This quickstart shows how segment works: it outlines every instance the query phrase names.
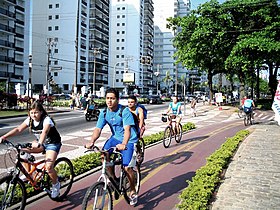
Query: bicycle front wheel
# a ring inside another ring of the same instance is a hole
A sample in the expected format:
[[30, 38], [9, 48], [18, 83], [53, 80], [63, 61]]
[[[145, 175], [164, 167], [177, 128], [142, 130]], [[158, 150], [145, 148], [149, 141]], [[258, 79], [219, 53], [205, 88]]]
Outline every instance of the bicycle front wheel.
[[175, 135], [175, 140], [177, 143], [181, 143], [180, 142], [182, 138], [182, 126], [180, 123], [178, 126], [178, 130], [176, 136]]
[[23, 182], [18, 178], [13, 179], [15, 180], [11, 180], [14, 178], [11, 176], [5, 176], [7, 177], [3, 177], [0, 181], [0, 208], [1, 210], [18, 209], [22, 210], [25, 208], [27, 196], [25, 186]]
[[[125, 199], [129, 204], [130, 199], [130, 195], [132, 191], [128, 176], [127, 172], [126, 171], [123, 175], [122, 181], [122, 185]], [[133, 171], [134, 177], [134, 181], [135, 189], [137, 194], [139, 193], [140, 187], [141, 177], [140, 170], [139, 166], [136, 165], [135, 167], [131, 168]]]
[[165, 128], [163, 140], [163, 144], [165, 148], [168, 148], [169, 147], [171, 143], [172, 135], [171, 127], [169, 126]]
[[239, 118], [242, 118], [243, 116], [243, 111], [244, 110], [240, 109], [239, 108], [238, 113]]
[[[60, 157], [62, 158], [58, 158], [55, 163], [54, 168], [56, 172], [58, 177], [58, 181], [59, 181], [61, 186], [60, 188], [60, 192], [59, 196], [55, 198], [51, 198], [50, 193], [49, 196], [52, 200], [59, 201], [63, 200], [67, 195], [72, 187], [74, 175], [74, 171], [72, 163], [69, 159], [65, 157]], [[50, 177], [48, 175], [48, 183], [51, 185]]]
[[83, 210], [91, 209], [92, 210], [109, 210], [113, 209], [113, 206], [112, 193], [110, 189], [110, 188], [105, 189], [105, 183], [103, 182], [97, 182], [89, 188], [88, 189], [83, 200], [82, 207]]

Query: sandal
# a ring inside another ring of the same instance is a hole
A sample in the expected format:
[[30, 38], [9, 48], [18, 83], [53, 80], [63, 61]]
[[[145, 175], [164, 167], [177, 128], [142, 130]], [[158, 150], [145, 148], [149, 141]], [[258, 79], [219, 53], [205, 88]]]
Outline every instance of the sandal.
[[132, 193], [130, 197], [130, 205], [132, 206], [136, 205], [138, 201], [138, 197], [136, 193]]

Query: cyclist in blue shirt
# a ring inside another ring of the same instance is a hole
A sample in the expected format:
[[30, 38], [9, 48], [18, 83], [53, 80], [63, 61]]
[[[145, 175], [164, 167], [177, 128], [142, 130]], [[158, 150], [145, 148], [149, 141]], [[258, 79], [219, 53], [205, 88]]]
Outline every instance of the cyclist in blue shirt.
[[171, 113], [170, 112], [175, 115], [176, 115], [176, 126], [177, 130], [179, 130], [178, 126], [181, 121], [182, 117], [181, 104], [178, 100], [178, 97], [176, 96], [172, 96], [172, 102], [169, 104], [168, 109], [166, 113], [167, 114]]
[[[243, 109], [246, 114], [248, 113], [252, 113], [252, 110], [253, 112], [252, 108], [255, 107], [254, 101], [251, 99], [250, 100], [250, 96], [246, 96], [248, 97], [244, 100]], [[253, 118], [253, 114], [252, 114], [252, 118]]]
[[[104, 112], [100, 113], [96, 126], [91, 137], [91, 141], [84, 146], [87, 148], [92, 148], [95, 142], [100, 136], [102, 130], [107, 123], [109, 125], [112, 133], [112, 135], [105, 143], [103, 149], [106, 150], [112, 147], [116, 146], [118, 150], [120, 150], [123, 156], [123, 161], [122, 163], [129, 176], [130, 185], [132, 190], [131, 197], [130, 205], [135, 205], [137, 202], [137, 196], [135, 188], [135, 177], [132, 168], [136, 163], [136, 155], [134, 155], [135, 149], [138, 139], [134, 121], [132, 114], [128, 108], [126, 108], [119, 104], [119, 92], [115, 88], [111, 88], [106, 91], [106, 103], [107, 107]], [[115, 174], [113, 168], [108, 169], [115, 180], [116, 179]], [[105, 158], [109, 161], [109, 156]]]

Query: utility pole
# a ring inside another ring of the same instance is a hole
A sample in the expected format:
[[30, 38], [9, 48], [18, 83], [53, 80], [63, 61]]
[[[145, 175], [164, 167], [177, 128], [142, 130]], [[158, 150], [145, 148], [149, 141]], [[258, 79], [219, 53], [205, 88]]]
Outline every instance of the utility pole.
[[52, 49], [52, 48], [57, 45], [56, 44], [52, 38], [47, 38], [47, 63], [46, 67], [47, 65], [46, 74], [46, 89], [47, 101], [47, 105], [49, 108], [49, 101], [48, 103], [49, 97], [50, 90], [49, 92], [50, 86], [50, 61]]
[[94, 59], [94, 65], [93, 80], [93, 89], [92, 94], [95, 95], [97, 94], [95, 94], [96, 92], [96, 56], [101, 53], [101, 49], [99, 48], [95, 48], [93, 49]]
[[79, 29], [80, 25], [79, 21], [80, 9], [80, 0], [78, 0], [77, 18], [76, 31], [75, 49], [76, 50], [75, 65], [75, 71], [74, 84], [73, 91], [75, 96], [77, 93], [77, 85], [78, 81], [77, 83], [78, 77], [78, 47]]
[[178, 96], [178, 69], [176, 64], [175, 69], [175, 77], [176, 75], [175, 82], [175, 95]]

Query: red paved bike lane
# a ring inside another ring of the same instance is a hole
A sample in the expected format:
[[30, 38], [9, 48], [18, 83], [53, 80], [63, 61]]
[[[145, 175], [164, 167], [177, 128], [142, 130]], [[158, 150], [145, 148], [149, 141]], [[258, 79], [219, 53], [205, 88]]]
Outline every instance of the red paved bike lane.
[[[131, 208], [122, 197], [118, 201], [114, 201], [114, 209], [119, 210], [128, 209], [151, 209], [166, 210], [175, 209], [175, 205], [180, 201], [178, 197], [182, 191], [187, 185], [186, 180], [191, 180], [191, 177], [195, 175], [195, 171], [206, 163], [206, 158], [219, 148], [221, 144], [225, 141], [227, 137], [233, 136], [238, 131], [245, 128], [241, 121], [234, 121], [229, 122], [217, 123], [188, 133], [183, 136], [181, 143], [177, 144], [173, 140], [169, 148], [165, 149], [161, 143], [147, 149], [145, 155], [145, 160], [141, 168], [142, 178], [141, 187], [137, 206]], [[74, 183], [74, 184], [66, 200], [60, 203], [55, 202], [46, 197], [29, 204], [26, 209], [31, 210], [35, 210], [39, 209], [43, 210], [56, 209], [81, 209], [81, 204], [85, 193], [88, 187], [96, 181], [100, 173], [98, 172], [88, 176]]]

